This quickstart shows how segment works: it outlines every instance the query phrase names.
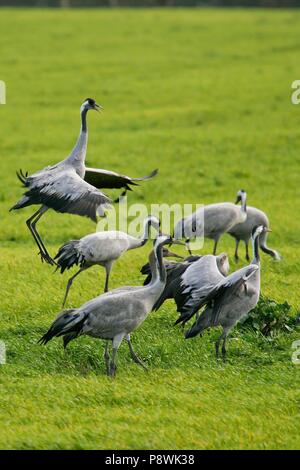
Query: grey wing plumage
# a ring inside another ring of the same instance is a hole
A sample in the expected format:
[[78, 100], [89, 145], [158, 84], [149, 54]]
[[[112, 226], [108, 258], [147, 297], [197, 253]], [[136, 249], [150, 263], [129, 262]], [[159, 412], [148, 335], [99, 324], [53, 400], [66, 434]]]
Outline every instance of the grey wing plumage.
[[178, 301], [176, 301], [177, 305], [177, 311], [180, 312], [180, 316], [176, 322], [176, 324], [183, 322], [184, 323], [190, 319], [199, 309], [199, 290], [202, 296], [207, 295], [215, 285], [224, 280], [225, 278], [220, 272], [218, 268], [215, 256], [211, 255], [204, 256], [196, 262], [191, 264], [181, 277], [181, 282], [177, 292]]
[[[166, 284], [168, 284], [176, 277], [182, 272], [182, 266], [185, 266], [185, 270], [186, 269], [188, 265], [186, 263], [182, 262], [177, 262], [173, 261], [169, 262], [165, 260], [164, 259], [164, 264], [166, 271], [167, 275], [167, 279]], [[144, 281], [143, 285], [148, 285], [151, 280], [152, 277], [150, 264], [149, 262], [142, 266], [140, 273], [147, 276], [145, 280]]]
[[174, 298], [177, 304], [176, 298], [177, 300], [177, 294], [179, 290], [181, 280], [181, 276], [188, 267], [190, 265], [186, 263], [172, 263], [166, 268], [167, 274], [167, 278], [165, 287], [161, 295], [154, 305], [152, 310], [158, 310], [164, 302], [168, 299]]
[[[176, 262], [174, 261], [168, 262], [164, 259], [164, 264], [166, 269], [167, 275], [167, 279], [166, 284], [169, 284], [177, 277], [187, 268], [189, 264], [196, 261], [202, 257], [199, 255], [192, 255], [185, 258], [183, 262]], [[143, 285], [148, 285], [151, 280], [151, 269], [149, 261], [140, 269], [140, 273], [147, 276], [144, 281]], [[184, 269], [181, 267], [184, 266]]]
[[[178, 294], [180, 287], [181, 280], [181, 276], [189, 266], [189, 264], [198, 260], [202, 257], [198, 255], [188, 256], [183, 262], [173, 262], [175, 261], [168, 262], [164, 260], [164, 264], [166, 269], [167, 276], [166, 283], [164, 290], [159, 298], [153, 306], [153, 310], [158, 310], [165, 300], [173, 298], [175, 299], [176, 303], [179, 301], [177, 294]], [[148, 285], [151, 280], [151, 271], [150, 264], [146, 263], [140, 270], [141, 273], [147, 276], [144, 282], [144, 285]]]
[[13, 208], [18, 208], [33, 204], [41, 204], [53, 209], [58, 212], [75, 214], [89, 217], [96, 222], [97, 213], [101, 208], [101, 206], [105, 206], [110, 203], [110, 199], [91, 185], [82, 179], [73, 169], [57, 167], [50, 171], [41, 172], [36, 176], [29, 176], [23, 181], [26, 188], [28, 188], [23, 197]]
[[140, 178], [132, 178], [125, 175], [119, 174], [115, 172], [102, 169], [90, 168], [86, 168], [84, 180], [97, 188], [111, 188], [109, 189], [118, 188], [123, 188], [131, 191], [130, 185], [138, 185], [137, 181], [142, 181], [150, 179], [156, 175], [158, 171], [157, 169], [151, 172], [150, 174]]
[[213, 326], [217, 325], [219, 320], [219, 315], [223, 304], [226, 303], [226, 299], [233, 295], [241, 286], [247, 282], [250, 278], [259, 268], [256, 264], [252, 264], [237, 271], [220, 281], [218, 284], [211, 288], [209, 292], [205, 289], [200, 289], [194, 293], [194, 302], [197, 304], [198, 310], [204, 306], [210, 304], [212, 309], [211, 324]]

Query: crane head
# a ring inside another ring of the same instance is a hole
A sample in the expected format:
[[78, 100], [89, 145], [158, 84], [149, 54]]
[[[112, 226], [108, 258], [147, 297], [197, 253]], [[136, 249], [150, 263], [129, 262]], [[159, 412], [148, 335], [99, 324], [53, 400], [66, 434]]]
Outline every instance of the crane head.
[[246, 191], [243, 189], [242, 189], [237, 192], [237, 200], [236, 198], [235, 204], [238, 204], [240, 202], [243, 204], [246, 200]]
[[103, 107], [97, 103], [94, 99], [90, 98], [86, 98], [83, 103], [81, 107], [81, 110], [85, 109], [86, 110], [94, 110], [99, 112], [99, 111], [103, 109]]

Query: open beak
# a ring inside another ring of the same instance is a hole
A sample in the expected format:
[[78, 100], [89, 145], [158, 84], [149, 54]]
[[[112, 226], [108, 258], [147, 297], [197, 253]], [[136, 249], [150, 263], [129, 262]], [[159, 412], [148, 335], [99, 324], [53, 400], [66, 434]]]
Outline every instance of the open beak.
[[95, 110], [98, 112], [99, 112], [104, 109], [103, 108], [101, 105], [100, 105], [96, 103], [95, 102], [94, 109]]

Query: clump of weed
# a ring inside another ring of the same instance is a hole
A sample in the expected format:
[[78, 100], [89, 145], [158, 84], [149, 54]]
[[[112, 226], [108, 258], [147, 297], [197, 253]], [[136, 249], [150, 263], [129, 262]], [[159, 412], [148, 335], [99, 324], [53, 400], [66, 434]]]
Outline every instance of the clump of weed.
[[264, 296], [261, 296], [257, 305], [248, 317], [240, 326], [242, 328], [250, 328], [267, 336], [271, 337], [276, 335], [279, 332], [292, 332], [299, 321], [298, 317], [291, 316], [291, 306], [287, 301], [280, 303]]

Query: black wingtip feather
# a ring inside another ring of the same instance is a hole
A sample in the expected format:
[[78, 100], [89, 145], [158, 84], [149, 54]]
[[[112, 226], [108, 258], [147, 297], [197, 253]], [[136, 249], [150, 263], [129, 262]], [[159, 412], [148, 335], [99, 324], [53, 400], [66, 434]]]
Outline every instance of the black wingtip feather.
[[150, 179], [156, 176], [159, 170], [158, 169], [154, 169], [156, 170], [153, 170], [150, 174], [143, 177], [137, 178], [131, 178], [131, 181], [145, 181]]
[[42, 345], [46, 345], [53, 337], [53, 336], [49, 334], [49, 331], [41, 337], [37, 342], [38, 344]]
[[[85, 321], [85, 317], [82, 318], [78, 317], [78, 319], [75, 323], [74, 321], [76, 313], [76, 309], [69, 309], [61, 312], [61, 313], [52, 324], [47, 332], [38, 340], [38, 344], [45, 345], [52, 339], [55, 337], [65, 336], [66, 335], [70, 337], [75, 338], [80, 330], [84, 321]], [[70, 331], [67, 331], [70, 324]], [[71, 340], [70, 338], [68, 342]]]
[[179, 324], [182, 320], [182, 318], [180, 317], [174, 322], [173, 326], [175, 326]]

